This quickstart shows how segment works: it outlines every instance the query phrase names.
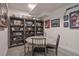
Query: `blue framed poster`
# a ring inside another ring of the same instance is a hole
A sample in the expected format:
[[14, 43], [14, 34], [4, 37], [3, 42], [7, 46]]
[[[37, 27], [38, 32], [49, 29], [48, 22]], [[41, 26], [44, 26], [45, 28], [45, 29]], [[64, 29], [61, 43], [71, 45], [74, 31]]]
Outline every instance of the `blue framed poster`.
[[51, 20], [51, 27], [60, 27], [60, 19], [53, 19], [55, 20]]
[[62, 18], [64, 18], [64, 21], [68, 21], [68, 15], [66, 15]]

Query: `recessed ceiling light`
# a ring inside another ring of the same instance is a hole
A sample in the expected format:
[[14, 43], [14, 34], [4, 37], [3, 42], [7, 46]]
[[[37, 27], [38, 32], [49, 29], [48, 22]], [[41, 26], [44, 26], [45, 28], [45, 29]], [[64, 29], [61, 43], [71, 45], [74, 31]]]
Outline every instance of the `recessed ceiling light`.
[[35, 4], [28, 4], [28, 6], [30, 9], [31, 10], [37, 5]]

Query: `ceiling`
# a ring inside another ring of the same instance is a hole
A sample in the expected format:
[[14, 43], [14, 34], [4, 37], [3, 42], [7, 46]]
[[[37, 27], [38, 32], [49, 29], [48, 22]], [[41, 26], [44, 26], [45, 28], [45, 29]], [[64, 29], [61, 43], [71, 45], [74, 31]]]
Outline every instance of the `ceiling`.
[[48, 13], [52, 12], [57, 9], [69, 4], [70, 3], [41, 3], [35, 4], [37, 3], [32, 3], [30, 4], [34, 4], [34, 8], [32, 9], [29, 8], [28, 5], [29, 4], [31, 3], [8, 3], [9, 8], [11, 8], [19, 10], [25, 11], [32, 15], [37, 16], [41, 15], [40, 14], [45, 12]]
[[40, 15], [42, 13], [49, 13], [54, 11], [59, 8], [63, 7], [64, 6], [69, 4], [61, 3], [40, 3], [42, 4], [38, 4], [30, 13], [30, 14], [35, 15]]
[[[34, 5], [33, 7], [34, 7], [38, 4], [34, 3], [8, 3], [8, 6], [9, 8], [19, 10], [28, 12], [28, 13], [32, 11], [33, 10], [28, 7], [29, 4]], [[34, 9], [35, 8], [33, 8], [33, 9]]]

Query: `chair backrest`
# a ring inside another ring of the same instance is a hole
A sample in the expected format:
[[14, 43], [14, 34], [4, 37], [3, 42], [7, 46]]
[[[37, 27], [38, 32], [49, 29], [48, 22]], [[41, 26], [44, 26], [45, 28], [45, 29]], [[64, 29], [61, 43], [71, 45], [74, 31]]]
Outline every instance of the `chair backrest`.
[[33, 47], [37, 47], [35, 46], [41, 47], [45, 47], [46, 45], [46, 38], [32, 38], [32, 43]]
[[60, 35], [58, 33], [56, 44], [56, 48], [58, 48], [60, 37]]

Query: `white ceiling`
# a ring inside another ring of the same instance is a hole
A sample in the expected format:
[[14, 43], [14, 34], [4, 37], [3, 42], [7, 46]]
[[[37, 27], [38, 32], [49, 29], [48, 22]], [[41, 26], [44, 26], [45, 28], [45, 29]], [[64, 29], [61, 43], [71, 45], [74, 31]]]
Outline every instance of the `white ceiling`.
[[33, 9], [30, 13], [30, 14], [35, 15], [40, 15], [42, 13], [46, 13], [44, 12], [48, 13], [53, 12], [53, 11], [66, 5], [68, 4], [60, 3], [45, 3], [47, 4], [43, 3], [45, 4], [42, 3], [40, 4], [39, 4], [34, 8], [36, 9]]
[[[35, 4], [35, 6], [32, 10], [28, 8], [28, 4], [30, 3], [8, 3], [9, 8], [11, 8], [19, 10], [25, 11], [31, 14], [31, 15], [38, 16], [42, 13], [47, 12], [49, 13], [52, 12], [57, 9], [69, 4], [70, 3], [41, 3]], [[31, 4], [32, 4], [32, 3], [31, 2]], [[33, 2], [33, 4], [34, 4], [34, 3]]]
[[8, 3], [8, 6], [9, 8], [19, 10], [28, 12], [28, 13], [32, 11], [33, 10], [29, 8], [28, 5], [29, 4], [35, 5], [34, 6], [34, 7], [38, 4], [32, 3]]

